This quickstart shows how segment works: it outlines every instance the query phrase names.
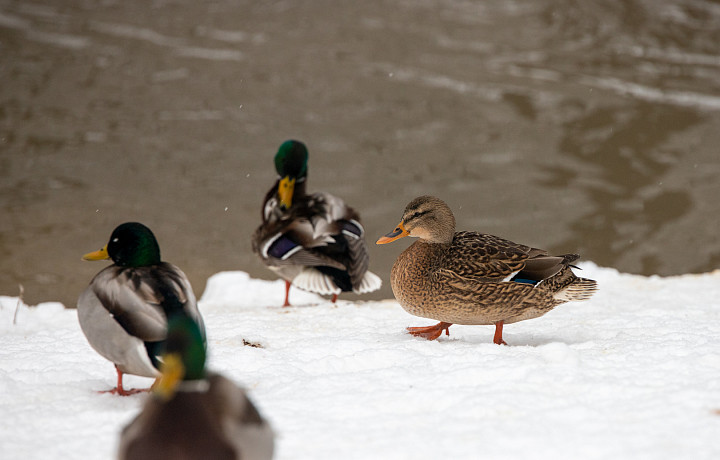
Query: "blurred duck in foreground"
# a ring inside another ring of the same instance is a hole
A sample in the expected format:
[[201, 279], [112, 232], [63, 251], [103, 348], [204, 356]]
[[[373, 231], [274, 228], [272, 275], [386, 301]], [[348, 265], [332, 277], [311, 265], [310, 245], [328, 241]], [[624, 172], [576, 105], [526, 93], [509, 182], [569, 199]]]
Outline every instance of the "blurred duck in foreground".
[[139, 223], [130, 222], [118, 226], [113, 232], [107, 245], [100, 250], [83, 256], [83, 260], [100, 260], [111, 259], [115, 263], [99, 272], [80, 296], [77, 304], [78, 316], [81, 328], [91, 346], [101, 355], [116, 365], [118, 386], [110, 391], [124, 396], [147, 390], [125, 390], [122, 385], [123, 373], [155, 378], [159, 377], [159, 355], [163, 348], [167, 334], [167, 318], [170, 311], [180, 309], [197, 323], [204, 341], [204, 327], [189, 280], [181, 270], [172, 264], [161, 261], [158, 243], [150, 229]]
[[441, 321], [435, 326], [407, 328], [410, 334], [432, 340], [437, 338], [453, 324], [474, 325], [495, 325], [494, 344], [506, 344], [502, 336], [503, 325], [541, 316], [560, 304], [570, 301], [586, 300], [597, 290], [597, 283], [593, 280], [577, 277], [573, 272], [571, 263], [580, 257], [576, 254], [550, 256], [546, 251], [515, 243], [496, 236], [467, 231], [455, 232], [455, 218], [445, 202], [432, 196], [421, 196], [407, 204], [398, 227], [378, 240], [376, 244], [386, 244], [406, 236], [417, 237], [417, 241], [400, 254], [391, 270], [391, 287], [398, 302], [410, 314]]
[[205, 370], [206, 353], [203, 334], [197, 324], [179, 307], [170, 314], [167, 339], [161, 367], [162, 376], [154, 387], [140, 414], [122, 430], [118, 456], [119, 460], [194, 460], [217, 459], [268, 460], [273, 457], [274, 443], [274, 433], [242, 389], [225, 377]]
[[279, 177], [264, 199], [261, 224], [254, 233], [252, 240], [253, 250], [267, 266], [286, 281], [285, 306], [289, 306], [289, 292], [291, 284], [301, 289], [323, 295], [331, 295], [334, 303], [340, 292], [368, 293], [380, 289], [381, 279], [368, 270], [369, 259], [359, 215], [339, 198], [327, 193], [306, 194], [306, 188], [308, 152], [304, 144], [290, 139], [281, 145], [274, 159], [275, 167]]

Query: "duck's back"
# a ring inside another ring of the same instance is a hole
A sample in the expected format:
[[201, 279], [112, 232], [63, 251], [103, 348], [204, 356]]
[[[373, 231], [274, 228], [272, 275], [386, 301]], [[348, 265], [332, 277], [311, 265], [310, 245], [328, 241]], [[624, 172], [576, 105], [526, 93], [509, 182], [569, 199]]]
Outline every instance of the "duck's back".
[[207, 395], [203, 393], [188, 393], [176, 394], [170, 401], [160, 403], [151, 399], [142, 412], [123, 432], [119, 458], [123, 460], [200, 460], [205, 459], [232, 460], [237, 458], [231, 444], [224, 439], [221, 425], [210, 411]]

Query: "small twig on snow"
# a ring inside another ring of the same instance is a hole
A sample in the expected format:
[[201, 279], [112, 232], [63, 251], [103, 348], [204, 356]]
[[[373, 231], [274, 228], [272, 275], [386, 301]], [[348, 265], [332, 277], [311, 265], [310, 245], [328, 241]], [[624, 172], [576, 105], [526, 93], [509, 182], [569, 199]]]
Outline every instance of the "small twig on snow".
[[19, 309], [20, 306], [23, 300], [24, 288], [22, 284], [19, 284], [19, 296], [14, 315], [13, 320], [13, 325], [17, 325], [17, 317]]

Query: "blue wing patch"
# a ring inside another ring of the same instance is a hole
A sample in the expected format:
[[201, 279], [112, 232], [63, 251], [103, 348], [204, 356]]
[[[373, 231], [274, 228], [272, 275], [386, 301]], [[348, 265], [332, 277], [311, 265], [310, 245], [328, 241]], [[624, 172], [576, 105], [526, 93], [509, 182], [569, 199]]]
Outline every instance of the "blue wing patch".
[[361, 225], [357, 221], [354, 220], [342, 221], [342, 232], [347, 235], [355, 238], [359, 238], [363, 236], [364, 231]]
[[294, 253], [303, 248], [297, 243], [291, 239], [284, 235], [282, 235], [273, 241], [267, 250], [267, 254], [272, 257], [279, 259], [285, 259], [289, 257]]
[[528, 284], [535, 285], [539, 283], [541, 281], [523, 278], [519, 278], [515, 277], [516, 278], [512, 278], [511, 281], [515, 282]]

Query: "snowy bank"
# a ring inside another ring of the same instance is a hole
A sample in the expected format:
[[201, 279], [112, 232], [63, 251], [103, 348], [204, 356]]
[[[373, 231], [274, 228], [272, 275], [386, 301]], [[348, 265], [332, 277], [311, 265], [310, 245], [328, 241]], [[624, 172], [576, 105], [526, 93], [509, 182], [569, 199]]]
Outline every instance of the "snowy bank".
[[[330, 303], [326, 300], [294, 289], [291, 293], [292, 308], [282, 308], [284, 283], [252, 279], [240, 271], [213, 275], [200, 302], [209, 335], [210, 366], [249, 388], [253, 399], [278, 432], [276, 459], [460, 459], [635, 459], [720, 458], [720, 272], [667, 278], [634, 276], [584, 263], [583, 275], [599, 280], [600, 292], [588, 302], [565, 304], [541, 318], [506, 326], [504, 337], [510, 346], [492, 345], [492, 326], [452, 326], [449, 334], [432, 343], [403, 333], [406, 326], [430, 325], [434, 322], [408, 315], [394, 301]], [[55, 303], [18, 307], [16, 325], [12, 324], [19, 299], [0, 296], [0, 446], [4, 458], [23, 459], [112, 459], [120, 430], [137, 412], [145, 395], [126, 397], [96, 393], [115, 386], [115, 369], [90, 348], [80, 330], [75, 312]], [[148, 387], [152, 380], [128, 375], [126, 387]]]

